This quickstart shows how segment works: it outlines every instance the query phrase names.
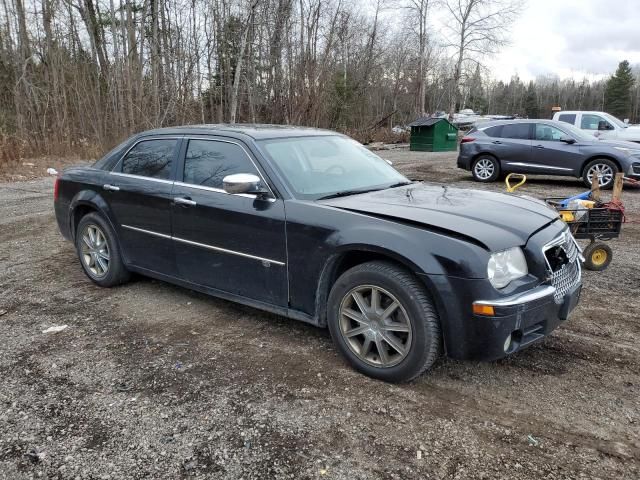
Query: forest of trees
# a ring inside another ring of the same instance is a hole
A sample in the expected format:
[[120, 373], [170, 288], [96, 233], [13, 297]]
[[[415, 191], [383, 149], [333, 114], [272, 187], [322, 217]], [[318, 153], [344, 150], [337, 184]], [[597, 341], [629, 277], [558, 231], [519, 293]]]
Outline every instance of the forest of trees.
[[628, 70], [626, 79], [607, 89], [607, 81], [591, 82], [544, 77], [525, 84], [516, 76], [506, 83], [494, 81], [485, 66], [487, 58], [508, 42], [509, 27], [522, 8], [519, 0], [317, 0], [3, 0], [0, 9], [0, 139], [11, 139], [33, 154], [103, 151], [136, 131], [179, 124], [234, 122], [284, 123], [334, 128], [366, 141], [376, 129], [405, 124], [423, 113], [471, 108], [479, 112], [548, 117], [554, 104], [567, 109], [602, 109], [622, 91], [629, 99], [628, 103], [617, 101], [632, 120], [639, 121], [640, 85], [637, 71]]

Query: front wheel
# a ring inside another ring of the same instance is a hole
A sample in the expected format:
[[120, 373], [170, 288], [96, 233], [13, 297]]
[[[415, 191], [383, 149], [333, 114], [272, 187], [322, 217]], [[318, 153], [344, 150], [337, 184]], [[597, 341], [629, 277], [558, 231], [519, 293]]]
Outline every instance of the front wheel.
[[599, 178], [600, 188], [605, 189], [612, 188], [615, 175], [619, 170], [616, 164], [610, 160], [602, 158], [594, 160], [587, 164], [583, 172], [583, 182], [587, 187], [591, 187], [593, 180], [597, 177]]
[[339, 277], [332, 289], [328, 301], [328, 326], [334, 342], [341, 353], [355, 369], [371, 377], [392, 382], [410, 381], [433, 365], [440, 354], [442, 342], [439, 319], [434, 306], [423, 285], [409, 272], [389, 262], [376, 261], [362, 264], [347, 271]]
[[500, 172], [500, 165], [496, 158], [486, 155], [482, 155], [473, 162], [472, 169], [472, 173], [474, 180], [485, 183], [494, 181], [498, 179]]

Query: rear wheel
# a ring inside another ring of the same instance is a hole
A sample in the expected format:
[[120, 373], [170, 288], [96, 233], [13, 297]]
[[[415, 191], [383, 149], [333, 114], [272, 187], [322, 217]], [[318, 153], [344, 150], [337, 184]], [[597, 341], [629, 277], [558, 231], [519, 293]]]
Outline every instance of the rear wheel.
[[473, 178], [477, 181], [482, 182], [492, 182], [498, 179], [500, 172], [500, 168], [498, 160], [491, 156], [485, 155], [479, 157], [473, 162], [472, 171]]
[[428, 369], [440, 355], [442, 341], [439, 320], [433, 304], [423, 286], [412, 274], [391, 263], [376, 261], [359, 265], [342, 274], [332, 288], [328, 301], [328, 323], [332, 338], [341, 353], [355, 369], [371, 377], [393, 382], [409, 381]]
[[107, 221], [97, 213], [93, 212], [82, 217], [77, 227], [75, 240], [77, 253], [81, 264], [88, 277], [97, 284], [104, 287], [109, 287], [126, 282], [130, 275], [123, 263], [115, 233]]
[[600, 188], [605, 189], [612, 188], [614, 181], [615, 175], [619, 170], [616, 164], [610, 160], [606, 159], [596, 159], [587, 164], [583, 172], [583, 182], [587, 187], [591, 187], [592, 182], [596, 176], [600, 178]]

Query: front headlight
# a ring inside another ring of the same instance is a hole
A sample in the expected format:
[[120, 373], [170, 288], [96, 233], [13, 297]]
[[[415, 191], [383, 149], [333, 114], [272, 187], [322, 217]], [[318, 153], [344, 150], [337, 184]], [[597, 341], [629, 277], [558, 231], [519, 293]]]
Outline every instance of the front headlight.
[[526, 260], [520, 247], [515, 247], [510, 249], [493, 253], [489, 260], [487, 268], [488, 277], [492, 285], [496, 288], [501, 288], [505, 287], [512, 281], [523, 276], [527, 275], [528, 271]]

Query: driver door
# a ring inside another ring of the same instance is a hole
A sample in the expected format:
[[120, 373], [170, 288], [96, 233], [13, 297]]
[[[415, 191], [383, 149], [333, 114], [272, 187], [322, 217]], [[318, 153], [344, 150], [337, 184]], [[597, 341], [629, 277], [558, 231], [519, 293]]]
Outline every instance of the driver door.
[[577, 175], [580, 169], [584, 156], [580, 151], [579, 143], [568, 144], [560, 139], [568, 137], [568, 134], [552, 125], [544, 123], [536, 123], [535, 128], [532, 152], [533, 154], [533, 162], [536, 166], [536, 173], [541, 173], [553, 175]]
[[286, 307], [288, 300], [284, 204], [281, 198], [261, 198], [252, 194], [231, 195], [224, 191], [222, 181], [225, 176], [237, 173], [248, 173], [257, 175], [262, 178], [262, 182], [267, 185], [253, 158], [240, 142], [231, 139], [189, 138], [185, 143], [177, 177], [173, 192], [172, 219], [175, 254], [179, 276], [186, 281], [272, 305]]

